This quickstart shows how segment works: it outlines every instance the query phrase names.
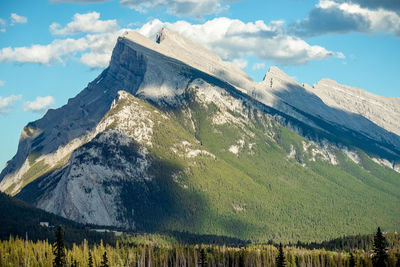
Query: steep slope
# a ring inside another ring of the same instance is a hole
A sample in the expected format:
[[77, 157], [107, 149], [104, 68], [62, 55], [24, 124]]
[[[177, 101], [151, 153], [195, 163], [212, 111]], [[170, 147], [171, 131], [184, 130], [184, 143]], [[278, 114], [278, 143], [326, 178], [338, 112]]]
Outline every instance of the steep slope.
[[[400, 102], [395, 100], [391, 101], [388, 107], [389, 113], [381, 109], [383, 115], [375, 116], [374, 115], [366, 116], [366, 112], [357, 112], [357, 100], [353, 99], [354, 103], [346, 103], [347, 94], [351, 94], [353, 90], [349, 87], [342, 91], [347, 93], [336, 94], [338, 83], [330, 83], [324, 86], [323, 83], [317, 84], [314, 89], [306, 85], [302, 86], [282, 71], [273, 66], [267, 73], [262, 83], [263, 89], [278, 97], [285, 103], [298, 110], [321, 119], [335, 125], [358, 133], [373, 140], [390, 153], [393, 154], [392, 161], [392, 165], [397, 165], [396, 160], [400, 155], [400, 138], [398, 134], [398, 126], [393, 126], [396, 116], [400, 115], [399, 108], [396, 104]], [[334, 105], [325, 97], [321, 97], [326, 91], [330, 91], [330, 95], [336, 95], [337, 99], [342, 99], [342, 103]], [[383, 107], [389, 103], [386, 99], [375, 97], [375, 103], [367, 105], [369, 109], [378, 110], [372, 107], [375, 104]], [[388, 116], [389, 123], [382, 123], [383, 119], [379, 116]], [[277, 109], [282, 109], [279, 103]]]
[[400, 135], [400, 126], [398, 122], [400, 115], [400, 99], [392, 97], [393, 98], [378, 96], [367, 92], [360, 88], [353, 87], [340, 84], [335, 81], [328, 79], [323, 79], [309, 89], [309, 90], [319, 97], [326, 105], [360, 115], [370, 120], [379, 126], [397, 135]]
[[[325, 105], [323, 101], [276, 68], [271, 68], [263, 83], [256, 83], [239, 69], [171, 31], [162, 30], [154, 42], [134, 32], [128, 32], [120, 38], [114, 50], [110, 66], [81, 93], [62, 108], [47, 113], [44, 118], [28, 125], [22, 132], [18, 153], [1, 174], [0, 188], [36, 206], [79, 222], [112, 225], [148, 231], [169, 230], [185, 230], [196, 233], [218, 234], [256, 240], [322, 240], [345, 234], [365, 233], [373, 231], [377, 224], [391, 231], [399, 227], [400, 201], [400, 175], [393, 170], [399, 159], [397, 143], [400, 137], [358, 115]], [[390, 168], [382, 167], [378, 159], [394, 163]], [[351, 117], [355, 124], [347, 123]]]

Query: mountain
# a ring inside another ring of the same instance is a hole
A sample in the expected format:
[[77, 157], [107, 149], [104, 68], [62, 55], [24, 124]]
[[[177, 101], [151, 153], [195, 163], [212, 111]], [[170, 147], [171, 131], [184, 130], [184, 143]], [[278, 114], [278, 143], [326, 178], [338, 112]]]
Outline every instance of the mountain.
[[145, 231], [179, 230], [200, 234], [215, 234], [262, 241], [271, 239], [289, 241], [325, 240], [344, 235], [373, 232], [377, 225], [393, 231], [400, 227], [400, 138], [396, 121], [400, 108], [398, 99], [383, 98], [324, 79], [312, 87], [298, 83], [276, 67], [271, 67], [262, 82], [255, 82], [236, 65], [224, 61], [206, 49], [167, 29], [162, 29], [154, 42], [134, 31], [128, 31], [118, 39], [109, 66], [80, 93], [61, 108], [48, 111], [43, 118], [28, 124], [22, 131], [17, 154], [10, 160], [0, 176], [0, 190], [45, 210], [79, 222], [116, 226]]

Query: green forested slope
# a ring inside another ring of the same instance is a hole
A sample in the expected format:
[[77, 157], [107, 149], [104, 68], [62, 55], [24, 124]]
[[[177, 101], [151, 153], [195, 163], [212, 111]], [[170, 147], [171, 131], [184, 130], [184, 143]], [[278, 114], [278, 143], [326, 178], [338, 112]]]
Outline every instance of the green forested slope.
[[[139, 229], [156, 231], [161, 230], [173, 230], [232, 236], [260, 241], [270, 240], [295, 241], [325, 240], [344, 235], [373, 232], [378, 224], [388, 231], [393, 231], [400, 228], [400, 181], [398, 173], [374, 163], [363, 151], [357, 150], [361, 160], [358, 164], [349, 159], [340, 149], [330, 146], [329, 150], [337, 162], [333, 164], [321, 154], [313, 155], [313, 150], [321, 149], [316, 143], [312, 143], [274, 121], [268, 114], [261, 114], [249, 108], [245, 124], [228, 123], [217, 125], [212, 120], [220, 110], [217, 105], [200, 103], [190, 94], [186, 109], [170, 109], [166, 108], [156, 111], [157, 116], [163, 113], [170, 118], [155, 126], [150, 152], [154, 159], [152, 169], [156, 179], [144, 187], [149, 191], [144, 200], [130, 201], [137, 213], [133, 216]], [[191, 150], [205, 150], [215, 156], [200, 153], [195, 157], [181, 157], [178, 145], [185, 141], [189, 142]], [[136, 187], [126, 193], [127, 199], [135, 192], [143, 191]], [[238, 145], [238, 153], [234, 154], [228, 149], [233, 145]], [[155, 109], [147, 103], [142, 104], [149, 110]], [[187, 112], [191, 112], [191, 121], [187, 119]], [[170, 149], [178, 146], [178, 153]], [[243, 115], [231, 113], [238, 118]], [[295, 155], [289, 156], [294, 149]]]
[[[133, 182], [123, 179], [119, 182], [123, 191], [119, 192], [121, 210], [135, 223], [135, 230], [150, 232], [175, 230], [201, 234], [221, 235], [262, 242], [269, 240], [288, 242], [329, 240], [344, 235], [371, 233], [378, 225], [389, 231], [400, 229], [400, 175], [393, 170], [378, 165], [360, 148], [347, 146], [358, 154], [358, 163], [350, 159], [340, 147], [340, 140], [353, 138], [345, 136], [338, 137], [338, 144], [324, 138], [320, 130], [306, 129], [311, 136], [322, 136], [320, 140], [306, 139], [278, 123], [274, 116], [258, 107], [244, 104], [237, 111], [214, 101], [204, 101], [196, 88], [188, 88], [182, 106], [156, 105], [129, 95], [130, 100], [122, 99], [102, 120], [116, 114], [133, 103], [150, 114], [149, 119], [155, 121], [151, 138], [151, 146], [146, 147], [152, 165], [148, 169], [153, 179]], [[34, 202], [37, 182], [32, 182], [17, 197]], [[125, 155], [137, 155], [140, 144], [130, 149], [120, 152]], [[226, 92], [222, 95], [225, 102], [237, 100]], [[91, 141], [83, 146], [105, 146], [97, 141]], [[115, 155], [104, 153], [102, 161], [107, 162], [107, 158]], [[114, 123], [108, 129], [119, 128]], [[114, 186], [110, 183], [103, 186]]]

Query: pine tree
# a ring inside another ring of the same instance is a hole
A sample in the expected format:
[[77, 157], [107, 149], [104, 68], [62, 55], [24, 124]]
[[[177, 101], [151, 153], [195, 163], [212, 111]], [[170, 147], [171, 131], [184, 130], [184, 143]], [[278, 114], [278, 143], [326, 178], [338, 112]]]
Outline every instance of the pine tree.
[[277, 257], [276, 258], [276, 266], [279, 267], [284, 267], [286, 266], [284, 253], [283, 252], [282, 243], [280, 243], [279, 248], [279, 253]]
[[70, 267], [78, 267], [78, 264], [76, 260], [74, 260], [71, 256], [71, 262]]
[[245, 258], [244, 254], [245, 254], [243, 250], [239, 253], [239, 267], [244, 267], [246, 266], [245, 262]]
[[206, 253], [204, 248], [203, 247], [200, 251], [199, 265], [202, 267], [208, 266], [207, 265], [207, 258]]
[[56, 267], [62, 267], [66, 266], [66, 259], [64, 243], [62, 234], [62, 230], [61, 226], [59, 226], [56, 231], [56, 240], [54, 244], [53, 245], [53, 253], [55, 257], [53, 261], [53, 266]]
[[356, 263], [353, 253], [350, 253], [349, 266], [350, 267], [355, 267], [356, 265]]
[[386, 240], [381, 231], [380, 227], [378, 227], [377, 232], [374, 238], [374, 255], [372, 260], [373, 262], [373, 266], [376, 267], [385, 267], [386, 265], [387, 256], [386, 247]]
[[108, 260], [106, 250], [103, 255], [103, 257], [100, 267], [109, 267], [108, 262]]
[[89, 250], [89, 252], [88, 267], [93, 267], [93, 260], [91, 252]]

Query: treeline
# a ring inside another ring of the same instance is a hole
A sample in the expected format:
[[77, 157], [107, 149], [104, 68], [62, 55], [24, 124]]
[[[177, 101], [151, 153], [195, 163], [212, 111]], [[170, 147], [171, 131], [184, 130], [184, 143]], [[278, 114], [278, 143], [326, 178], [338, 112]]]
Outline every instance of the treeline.
[[[60, 235], [53, 245], [47, 241], [40, 241], [36, 242], [12, 237], [8, 240], [0, 242], [0, 266], [103, 266], [133, 266], [137, 267], [166, 266], [184, 267], [189, 266], [232, 266], [236, 267], [249, 266], [291, 266], [298, 266], [304, 267], [313, 266], [322, 266], [326, 267], [333, 266], [351, 267], [356, 266], [380, 266], [395, 267], [400, 263], [399, 259], [400, 247], [393, 247], [386, 249], [387, 243], [382, 235], [374, 243], [375, 251], [354, 250], [350, 253], [337, 251], [328, 251], [324, 249], [315, 249], [311, 250], [293, 246], [284, 246], [280, 255], [277, 246], [269, 245], [250, 245], [246, 247], [231, 247], [223, 245], [171, 245], [154, 242], [145, 244], [140, 240], [135, 243], [131, 238], [128, 243], [125, 239], [116, 242], [114, 246], [106, 245], [102, 242], [90, 246], [86, 240], [80, 244], [64, 250], [60, 249]], [[376, 257], [381, 254], [381, 258]]]
[[[324, 249], [334, 251], [346, 251], [348, 252], [354, 250], [360, 250], [369, 251], [373, 250], [374, 246], [374, 237], [373, 233], [368, 235], [364, 235], [346, 236], [327, 241], [321, 242], [319, 243], [315, 242], [307, 243], [297, 242], [296, 246], [308, 249]], [[400, 234], [394, 233], [388, 233], [384, 235], [386, 240], [388, 248], [396, 248], [396, 247], [400, 248]]]
[[177, 243], [182, 244], [204, 244], [219, 245], [223, 245], [237, 247], [243, 247], [251, 244], [251, 240], [244, 240], [237, 238], [218, 235], [204, 234], [194, 234], [186, 231], [182, 232], [176, 231], [169, 231], [162, 234], [169, 236], [168, 235], [172, 236]]

